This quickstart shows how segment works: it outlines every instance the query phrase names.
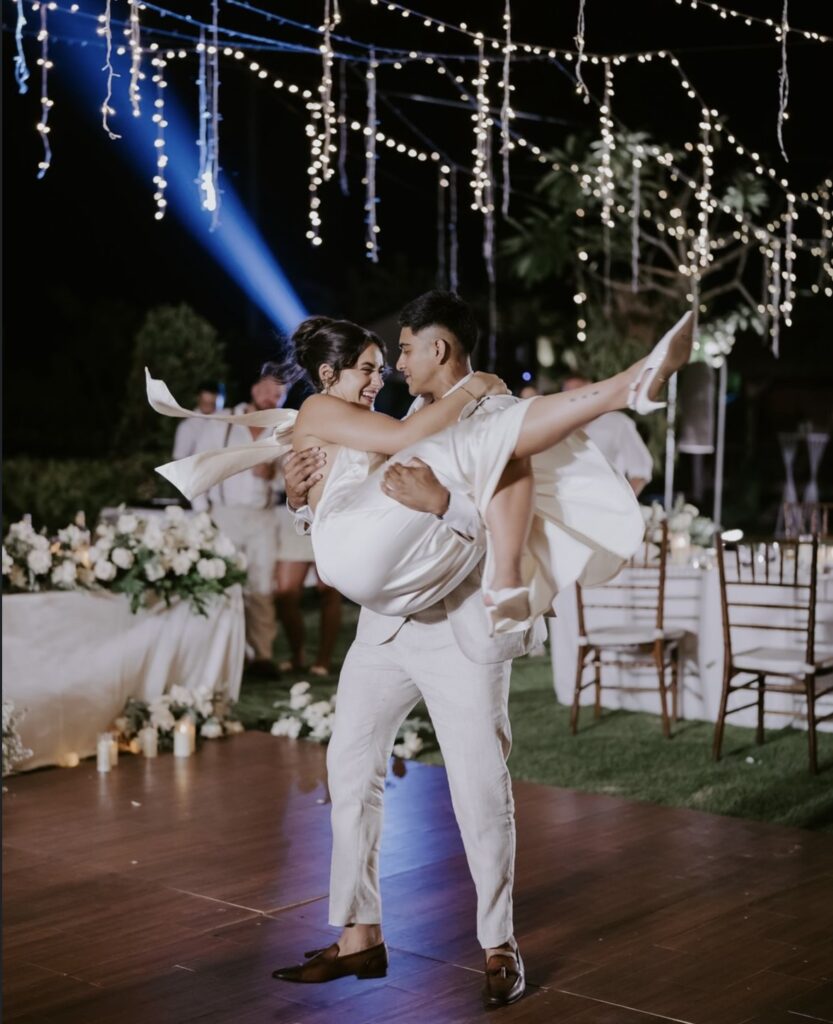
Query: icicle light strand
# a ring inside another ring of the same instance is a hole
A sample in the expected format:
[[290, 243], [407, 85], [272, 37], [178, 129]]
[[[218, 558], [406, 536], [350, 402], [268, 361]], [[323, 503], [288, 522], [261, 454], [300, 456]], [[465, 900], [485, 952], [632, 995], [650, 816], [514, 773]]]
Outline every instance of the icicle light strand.
[[[154, 215], [156, 220], [162, 220], [165, 215], [167, 204], [165, 193], [167, 186], [165, 171], [168, 161], [168, 157], [165, 150], [165, 129], [168, 124], [165, 118], [165, 103], [164, 94], [167, 84], [165, 77], [165, 70], [168, 61], [161, 55], [155, 55], [151, 61], [154, 71], [152, 80], [156, 88], [155, 109], [151, 120], [157, 125], [157, 136], [154, 143], [157, 153], [157, 172], [153, 179], [156, 190], [153, 194], [157, 209]], [[150, 49], [158, 52], [158, 44], [152, 44]]]
[[787, 109], [789, 94], [789, 79], [787, 61], [787, 42], [789, 29], [788, 18], [788, 0], [783, 0], [782, 20], [780, 29], [781, 39], [781, 65], [779, 73], [779, 103], [777, 127], [777, 134], [780, 150], [784, 160], [788, 163], [788, 157], [785, 150], [783, 135], [783, 125], [788, 116]]
[[44, 152], [41, 160], [38, 165], [38, 178], [42, 180], [51, 165], [52, 155], [49, 139], [50, 127], [48, 123], [50, 111], [54, 104], [48, 94], [48, 75], [53, 66], [49, 53], [48, 9], [56, 9], [57, 4], [34, 3], [32, 10], [40, 13], [40, 26], [37, 37], [41, 45], [41, 54], [37, 61], [41, 71], [41, 115], [36, 127], [41, 137]]
[[366, 183], [366, 199], [365, 203], [366, 223], [366, 254], [373, 263], [378, 263], [379, 255], [377, 213], [376, 178], [376, 140], [377, 122], [376, 99], [376, 72], [378, 65], [375, 59], [375, 51], [371, 49], [371, 55], [366, 75], [367, 83], [367, 118], [365, 131]]
[[110, 129], [109, 118], [117, 113], [111, 105], [113, 81], [114, 77], [120, 77], [115, 74], [112, 63], [112, 35], [111, 0], [106, 0], [105, 11], [99, 18], [101, 24], [98, 30], [98, 34], [102, 35], [105, 41], [105, 64], [101, 69], [107, 73], [106, 96], [101, 108], [103, 129], [111, 140], [116, 140], [122, 137]]
[[20, 94], [25, 94], [28, 90], [27, 82], [30, 76], [23, 45], [23, 34], [27, 23], [24, 12], [23, 0], [15, 0], [17, 15], [15, 29], [15, 35], [16, 53], [14, 59], [14, 66], [15, 80]]
[[511, 95], [512, 87], [510, 81], [512, 41], [511, 36], [511, 0], [505, 0], [504, 25], [505, 34], [502, 87], [503, 91], [503, 99], [501, 109], [501, 146], [502, 168], [502, 213], [504, 217], [508, 215], [509, 209], [511, 188], [510, 173], [510, 152], [513, 147], [510, 131], [510, 124], [513, 113], [511, 106]]
[[129, 96], [133, 117], [141, 117], [141, 104], [140, 81], [145, 78], [141, 71], [142, 52], [141, 43], [141, 30], [139, 10], [140, 0], [128, 0], [130, 9], [129, 14], [129, 26], [126, 32], [129, 42], [131, 62], [130, 69]]

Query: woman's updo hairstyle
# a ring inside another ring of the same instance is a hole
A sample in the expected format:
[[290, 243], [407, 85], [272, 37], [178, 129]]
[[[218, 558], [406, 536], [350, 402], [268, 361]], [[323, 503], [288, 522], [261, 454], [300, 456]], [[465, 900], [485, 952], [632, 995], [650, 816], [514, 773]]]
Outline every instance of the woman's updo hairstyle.
[[376, 344], [383, 353], [385, 348], [377, 335], [348, 320], [338, 320], [323, 316], [313, 316], [300, 323], [291, 338], [296, 360], [305, 371], [316, 388], [322, 391], [324, 386], [319, 377], [319, 367], [323, 364], [331, 365], [335, 376], [330, 383], [335, 383], [343, 370], [355, 367], [361, 355], [369, 345]]

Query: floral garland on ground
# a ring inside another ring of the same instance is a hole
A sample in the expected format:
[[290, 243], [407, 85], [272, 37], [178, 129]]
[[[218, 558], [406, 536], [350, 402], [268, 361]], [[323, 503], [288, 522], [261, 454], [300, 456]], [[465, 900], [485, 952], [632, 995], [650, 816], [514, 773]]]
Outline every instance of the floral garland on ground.
[[2, 704], [2, 775], [5, 776], [11, 773], [18, 764], [32, 756], [32, 750], [24, 747], [18, 731], [18, 726], [25, 712], [16, 710], [14, 701], [3, 697]]
[[[325, 700], [313, 701], [309, 682], [298, 682], [291, 687], [289, 699], [275, 701], [273, 705], [281, 713], [270, 729], [272, 736], [282, 736], [294, 739], [301, 738], [327, 744], [332, 734], [335, 712], [336, 694]], [[417, 718], [408, 718], [398, 731], [393, 749], [394, 756], [406, 760], [414, 759], [422, 752], [438, 748], [435, 732], [430, 721]]]
[[169, 751], [173, 749], [173, 736], [177, 721], [188, 716], [194, 721], [197, 738], [212, 739], [243, 732], [245, 727], [232, 715], [233, 704], [222, 691], [211, 692], [206, 686], [193, 689], [174, 684], [169, 691], [149, 702], [129, 698], [122, 713], [114, 722], [120, 747], [138, 754], [142, 749], [139, 733], [148, 726], [156, 731], [159, 751]]
[[114, 525], [99, 523], [93, 538], [84, 525], [83, 513], [51, 539], [44, 530], [37, 532], [27, 518], [11, 526], [4, 541], [2, 553], [3, 589], [12, 592], [36, 592], [52, 590], [105, 589], [129, 596], [132, 612], [160, 597], [168, 606], [176, 599], [188, 600], [196, 612], [207, 615], [207, 599], [246, 579], [244, 555], [236, 550], [231, 540], [219, 531], [206, 512], [188, 516], [180, 506], [169, 506], [163, 516], [147, 518], [123, 511]]

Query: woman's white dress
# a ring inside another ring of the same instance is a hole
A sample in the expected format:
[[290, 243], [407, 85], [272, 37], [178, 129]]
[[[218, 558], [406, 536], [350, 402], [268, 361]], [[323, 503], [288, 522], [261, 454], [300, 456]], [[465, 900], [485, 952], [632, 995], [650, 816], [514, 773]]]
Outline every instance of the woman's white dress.
[[[436, 517], [411, 510], [383, 494], [380, 484], [388, 457], [341, 448], [334, 460], [312, 523], [312, 540], [318, 576], [352, 600], [381, 614], [406, 616], [425, 610], [454, 590], [468, 576], [483, 556], [482, 548], [461, 538]], [[557, 592], [577, 580], [587, 587], [610, 580], [638, 547], [645, 527], [632, 487], [608, 463], [583, 432], [578, 431], [532, 460], [535, 482], [534, 518], [522, 566], [533, 616], [550, 613]], [[483, 517], [505, 466], [515, 448], [522, 421], [532, 400], [513, 404], [493, 413], [471, 416], [389, 458], [403, 463], [418, 456], [448, 488], [467, 492]], [[251, 444], [197, 455], [158, 468], [189, 499], [231, 474], [280, 457], [291, 450], [291, 432], [297, 412], [289, 410], [268, 410], [225, 419], [272, 428]], [[148, 378], [148, 401], [160, 413], [179, 417], [197, 415], [179, 407], [162, 382]], [[487, 536], [485, 582], [490, 581], [490, 547]]]

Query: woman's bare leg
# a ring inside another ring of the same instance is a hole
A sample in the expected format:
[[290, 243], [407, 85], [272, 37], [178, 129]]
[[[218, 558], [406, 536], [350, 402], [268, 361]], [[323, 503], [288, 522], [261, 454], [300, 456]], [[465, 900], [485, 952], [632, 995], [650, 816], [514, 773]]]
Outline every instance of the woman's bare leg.
[[490, 589], [496, 590], [523, 586], [521, 575], [521, 558], [528, 536], [533, 514], [534, 479], [529, 458], [511, 459], [506, 466], [485, 515], [486, 523], [490, 533], [491, 549], [494, 561], [494, 570], [491, 580], [487, 581]]

